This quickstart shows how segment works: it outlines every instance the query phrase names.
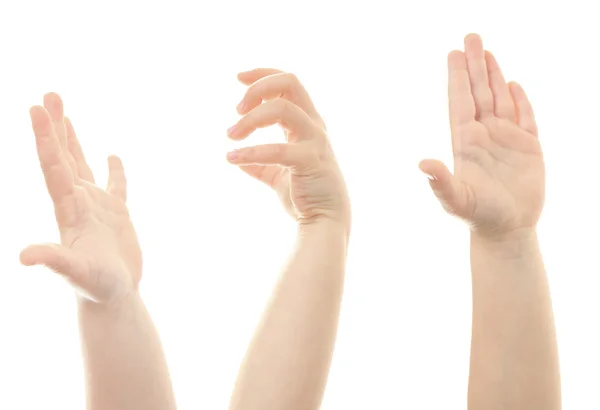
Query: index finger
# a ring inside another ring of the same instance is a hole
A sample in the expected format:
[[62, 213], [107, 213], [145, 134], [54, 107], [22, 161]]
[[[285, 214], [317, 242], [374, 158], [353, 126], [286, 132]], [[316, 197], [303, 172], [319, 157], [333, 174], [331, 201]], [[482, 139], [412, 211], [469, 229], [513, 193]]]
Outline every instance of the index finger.
[[318, 113], [306, 89], [295, 75], [291, 73], [278, 73], [261, 78], [250, 85], [238, 107], [239, 114], [245, 114], [263, 102], [277, 98], [283, 98], [290, 101], [295, 104], [303, 110], [314, 120], [325, 129], [324, 122]]
[[240, 82], [245, 85], [248, 86], [259, 80], [263, 78], [271, 75], [284, 73], [284, 71], [278, 69], [270, 68], [258, 68], [252, 70], [239, 73], [237, 77]]
[[49, 194], [55, 203], [60, 202], [61, 199], [74, 193], [75, 189], [75, 185], [74, 176], [70, 166], [63, 154], [59, 139], [55, 132], [51, 118], [48, 112], [42, 106], [33, 106], [30, 111], [32, 126], [35, 135], [37, 151]]
[[77, 165], [69, 150], [67, 132], [64, 116], [64, 107], [62, 99], [57, 93], [52, 92], [44, 95], [44, 107], [49, 114], [53, 124], [55, 133], [60, 143], [65, 158], [68, 164], [70, 165], [75, 176], [78, 175]]
[[475, 120], [476, 112], [475, 102], [472, 94], [469, 75], [466, 58], [463, 52], [459, 51], [452, 51], [448, 56], [448, 86], [449, 108], [450, 122], [453, 129], [457, 126]]

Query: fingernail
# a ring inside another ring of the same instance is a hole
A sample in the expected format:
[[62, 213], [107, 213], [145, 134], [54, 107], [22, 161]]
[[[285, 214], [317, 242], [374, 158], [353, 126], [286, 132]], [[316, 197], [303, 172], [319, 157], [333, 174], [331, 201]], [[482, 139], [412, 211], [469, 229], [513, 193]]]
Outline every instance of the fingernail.
[[227, 154], [227, 159], [231, 161], [232, 161], [238, 158], [239, 157], [239, 153], [236, 151], [232, 151], [228, 153]]
[[227, 130], [227, 135], [231, 137], [235, 132], [236, 131], [236, 127], [235, 125], [231, 127]]
[[427, 177], [430, 181], [433, 181], [437, 179], [433, 176], [434, 175], [429, 174], [422, 170], [421, 170]]
[[246, 105], [245, 101], [241, 101], [236, 108], [237, 112], [240, 113], [244, 112], [245, 107], [246, 109]]

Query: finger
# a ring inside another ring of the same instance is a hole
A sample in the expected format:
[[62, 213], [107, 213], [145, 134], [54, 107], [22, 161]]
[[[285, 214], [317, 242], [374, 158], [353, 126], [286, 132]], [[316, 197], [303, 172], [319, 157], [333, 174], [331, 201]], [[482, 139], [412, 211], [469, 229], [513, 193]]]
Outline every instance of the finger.
[[278, 124], [288, 131], [288, 136], [291, 140], [301, 138], [308, 139], [314, 136], [316, 127], [311, 118], [299, 107], [289, 101], [280, 98], [265, 102], [252, 110], [238, 121], [239, 122], [228, 130], [228, 134], [231, 139], [238, 140], [242, 140], [259, 128], [264, 128], [273, 125]]
[[494, 104], [494, 109], [496, 117], [507, 119], [511, 121], [515, 121], [515, 108], [509, 89], [499, 65], [491, 52], [485, 50], [485, 58], [488, 74], [490, 87], [492, 91]]
[[538, 135], [538, 130], [532, 106], [523, 88], [517, 82], [509, 82], [509, 89], [516, 108], [517, 123], [520, 127], [529, 132], [537, 137]]
[[88, 165], [83, 152], [82, 148], [69, 118], [65, 117], [64, 119], [66, 127], [67, 135], [68, 146], [69, 150], [75, 161], [80, 177], [85, 180], [91, 183], [95, 183], [93, 173]]
[[493, 115], [494, 111], [494, 102], [492, 92], [490, 88], [483, 46], [482, 41], [480, 36], [476, 34], [470, 34], [465, 37], [465, 53], [466, 57], [472, 93], [474, 98], [477, 113], [475, 118], [481, 118]]
[[47, 93], [44, 97], [44, 106], [50, 115], [54, 128], [56, 134], [60, 143], [61, 148], [68, 163], [72, 168], [74, 175], [78, 177], [77, 166], [68, 148], [67, 132], [64, 119], [64, 108], [62, 100], [58, 94], [54, 93]]
[[108, 157], [109, 175], [107, 188], [107, 192], [119, 198], [124, 201], [128, 200], [127, 199], [127, 182], [124, 169], [122, 162], [119, 157], [112, 155]]
[[249, 85], [259, 80], [260, 79], [271, 75], [283, 73], [283, 71], [277, 69], [269, 68], [258, 68], [248, 71], [239, 73], [237, 77], [240, 82], [245, 85]]
[[458, 126], [475, 120], [476, 110], [473, 96], [471, 92], [471, 88], [466, 59], [464, 53], [460, 51], [452, 51], [448, 56], [448, 86], [449, 106], [450, 122], [453, 129]]
[[238, 113], [243, 115], [259, 105], [264, 101], [280, 98], [288, 100], [295, 104], [305, 111], [313, 120], [324, 126], [323, 121], [316, 109], [307, 91], [295, 75], [291, 73], [279, 73], [259, 79], [248, 88], [244, 97], [237, 107]]
[[254, 165], [242, 165], [238, 167], [247, 174], [256, 179], [264, 183], [273, 189], [277, 176], [281, 173], [282, 169], [276, 166]]
[[73, 173], [63, 154], [58, 138], [56, 134], [49, 113], [42, 107], [36, 106], [31, 108], [30, 113], [32, 125], [36, 140], [36, 148], [46, 183], [49, 194], [55, 203], [60, 202], [63, 198], [73, 194], [75, 190], [75, 185]]
[[441, 161], [428, 159], [420, 162], [419, 167], [428, 177], [430, 185], [435, 195], [438, 199], [445, 210], [452, 215], [463, 216], [465, 205], [464, 197], [460, 193], [460, 186], [461, 184]]
[[318, 157], [311, 152], [304, 144], [283, 143], [281, 144], [268, 144], [242, 148], [228, 153], [227, 160], [233, 164], [238, 165], [276, 165], [287, 168], [299, 169], [300, 168], [308, 168], [314, 165]]
[[23, 265], [27, 266], [42, 265], [66, 277], [78, 285], [85, 286], [85, 278], [89, 276], [89, 267], [75, 251], [61, 245], [55, 244], [36, 244], [28, 247], [23, 250], [20, 255], [20, 260]]

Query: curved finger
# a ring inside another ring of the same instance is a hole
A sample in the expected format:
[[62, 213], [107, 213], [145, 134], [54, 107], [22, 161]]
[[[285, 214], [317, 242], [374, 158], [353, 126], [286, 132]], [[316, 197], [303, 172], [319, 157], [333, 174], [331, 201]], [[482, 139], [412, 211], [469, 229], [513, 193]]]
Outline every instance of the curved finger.
[[249, 85], [259, 80], [260, 79], [271, 75], [283, 73], [283, 71], [278, 69], [270, 68], [258, 68], [252, 70], [239, 73], [237, 77], [240, 82], [245, 85]]
[[494, 112], [497, 117], [507, 119], [511, 121], [515, 121], [515, 107], [506, 81], [499, 65], [497, 61], [491, 52], [485, 50], [485, 59], [488, 72], [489, 84], [492, 91], [494, 103]]
[[114, 155], [108, 156], [109, 177], [106, 191], [111, 194], [119, 198], [124, 201], [128, 200], [127, 199], [127, 182], [125, 173], [123, 165], [121, 159]]
[[307, 168], [313, 166], [315, 161], [319, 157], [311, 152], [305, 144], [282, 143], [280, 144], [269, 144], [247, 147], [230, 152], [227, 157], [228, 161], [236, 165], [277, 165], [282, 167], [295, 169], [302, 168]]
[[538, 130], [532, 106], [523, 88], [517, 82], [509, 82], [509, 89], [516, 108], [517, 123], [520, 127], [529, 132], [537, 137], [538, 135]]
[[78, 174], [77, 166], [69, 150], [68, 145], [67, 132], [64, 117], [64, 105], [61, 98], [57, 93], [52, 92], [44, 95], [44, 106], [48, 112], [52, 121], [54, 129], [60, 143], [61, 148], [68, 163], [71, 167], [74, 174], [77, 178]]
[[454, 50], [448, 54], [448, 89], [449, 111], [451, 127], [454, 128], [459, 125], [470, 122], [475, 120], [476, 110], [473, 96], [471, 92], [471, 88], [466, 59], [463, 52]]
[[78, 170], [79, 176], [83, 179], [91, 183], [95, 183], [93, 173], [86, 161], [82, 148], [69, 118], [65, 117], [64, 119], [66, 127], [67, 133], [67, 137], [68, 147], [71, 154], [72, 155]]
[[238, 121], [239, 122], [228, 130], [228, 134], [231, 139], [240, 140], [245, 138], [257, 129], [266, 127], [277, 124], [281, 125], [284, 129], [288, 131], [288, 139], [293, 140], [302, 138], [307, 139], [313, 137], [317, 128], [309, 115], [296, 105], [287, 100], [279, 98], [265, 102], [252, 110]]
[[288, 100], [295, 104], [305, 111], [312, 119], [324, 127], [323, 121], [316, 109], [307, 91], [296, 76], [291, 73], [279, 73], [268, 76], [262, 78], [253, 83], [247, 90], [243, 98], [237, 107], [238, 113], [243, 115], [259, 105], [264, 101], [280, 98]]
[[60, 202], [63, 198], [73, 194], [75, 190], [75, 184], [73, 172], [66, 159], [55, 131], [49, 114], [46, 109], [40, 106], [33, 106], [30, 111], [31, 121], [36, 140], [36, 147], [40, 163], [44, 176], [49, 194], [55, 203]]
[[493, 115], [494, 111], [494, 102], [492, 92], [490, 88], [483, 46], [482, 41], [480, 36], [476, 34], [470, 34], [465, 37], [465, 52], [471, 87], [472, 92], [474, 99], [477, 112], [476, 118], [480, 118]]

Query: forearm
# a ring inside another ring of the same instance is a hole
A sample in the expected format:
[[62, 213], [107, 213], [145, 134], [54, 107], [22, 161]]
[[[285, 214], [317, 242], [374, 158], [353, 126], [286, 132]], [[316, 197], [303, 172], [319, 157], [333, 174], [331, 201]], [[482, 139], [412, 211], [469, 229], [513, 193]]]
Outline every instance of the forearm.
[[334, 348], [343, 289], [347, 244], [347, 231], [340, 225], [331, 223], [305, 226], [299, 230], [296, 247], [274, 290], [269, 304], [258, 327], [240, 370], [230, 405], [230, 410], [315, 410], [320, 407], [327, 380]]
[[554, 321], [547, 278], [536, 234], [532, 232], [517, 239], [492, 241], [479, 238], [473, 234], [471, 238], [471, 258], [473, 289], [473, 321], [468, 406], [470, 410], [522, 410], [549, 410], [561, 408], [559, 367]]
[[139, 294], [135, 292], [126, 299], [113, 306], [102, 305], [82, 300], [78, 301], [80, 327], [86, 382], [87, 406], [88, 410], [171, 410], [176, 408], [175, 401], [165, 359], [157, 332]]

